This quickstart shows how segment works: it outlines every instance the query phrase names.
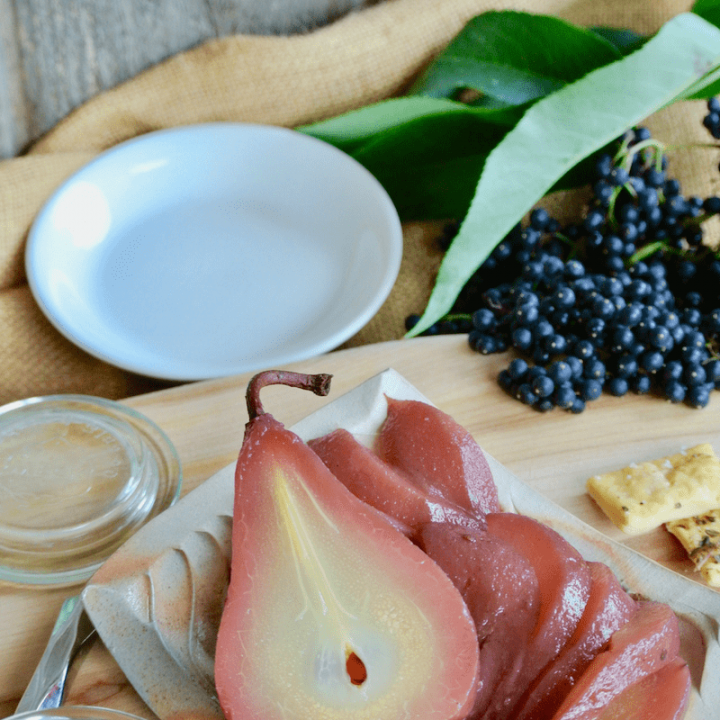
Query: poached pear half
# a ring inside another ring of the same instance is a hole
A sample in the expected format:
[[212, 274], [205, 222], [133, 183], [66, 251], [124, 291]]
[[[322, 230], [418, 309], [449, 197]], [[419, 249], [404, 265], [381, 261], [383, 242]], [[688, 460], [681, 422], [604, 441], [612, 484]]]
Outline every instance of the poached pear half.
[[255, 376], [248, 387], [249, 420], [236, 469], [230, 582], [216, 646], [215, 677], [219, 701], [228, 720], [331, 720], [342, 717], [357, 720], [452, 720], [464, 717], [474, 705], [478, 667], [478, 645], [474, 623], [462, 598], [443, 571], [376, 511], [355, 497], [339, 482], [303, 441], [262, 409], [258, 392], [263, 385], [281, 383], [326, 394], [330, 376], [309, 376], [272, 371]]

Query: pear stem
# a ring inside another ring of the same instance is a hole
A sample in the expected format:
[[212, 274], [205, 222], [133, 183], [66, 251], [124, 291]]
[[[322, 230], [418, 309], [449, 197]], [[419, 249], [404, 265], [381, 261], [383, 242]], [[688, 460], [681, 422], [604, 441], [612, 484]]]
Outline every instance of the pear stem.
[[247, 387], [246, 398], [249, 419], [252, 420], [265, 413], [260, 400], [260, 391], [264, 386], [279, 384], [311, 391], [317, 395], [324, 396], [329, 393], [332, 374], [317, 374], [313, 375], [287, 371], [275, 370], [269, 370], [257, 374], [251, 379]]

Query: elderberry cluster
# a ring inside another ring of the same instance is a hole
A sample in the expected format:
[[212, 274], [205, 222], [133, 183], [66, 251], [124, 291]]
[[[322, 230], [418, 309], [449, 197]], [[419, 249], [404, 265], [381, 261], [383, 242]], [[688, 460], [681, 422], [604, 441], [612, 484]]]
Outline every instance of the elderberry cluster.
[[[499, 384], [515, 398], [543, 412], [557, 407], [578, 413], [604, 392], [620, 397], [628, 392], [651, 393], [698, 408], [707, 406], [711, 391], [720, 386], [720, 268], [720, 257], [703, 243], [702, 221], [720, 213], [720, 197], [684, 197], [679, 181], [668, 177], [665, 150], [643, 127], [626, 133], [610, 152], [602, 153], [595, 164], [591, 200], [581, 220], [563, 227], [542, 208], [534, 209], [526, 226], [518, 225], [495, 249], [463, 289], [452, 314], [434, 325], [426, 334], [467, 332], [471, 348], [485, 355], [514, 348], [516, 356], [499, 375]], [[703, 125], [720, 137], [720, 103], [712, 99]], [[456, 227], [450, 227], [444, 240], [448, 244]], [[409, 329], [418, 319], [413, 315], [405, 323]]]

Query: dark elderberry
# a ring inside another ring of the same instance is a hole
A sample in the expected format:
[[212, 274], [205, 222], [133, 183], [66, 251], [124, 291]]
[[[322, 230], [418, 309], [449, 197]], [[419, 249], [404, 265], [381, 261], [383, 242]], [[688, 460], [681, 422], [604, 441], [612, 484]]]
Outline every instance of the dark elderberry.
[[720, 103], [717, 98], [713, 98], [708, 99], [707, 106], [708, 114], [703, 118], [703, 123], [714, 139], [720, 139]]
[[619, 397], [624, 395], [628, 392], [629, 386], [628, 382], [625, 378], [617, 377], [612, 377], [607, 385], [608, 392], [613, 395]]
[[665, 387], [665, 395], [667, 399], [674, 403], [678, 403], [683, 401], [687, 393], [687, 388], [679, 380], [670, 380]]
[[[543, 412], [556, 407], [579, 413], [603, 392], [619, 397], [628, 393], [653, 394], [698, 408], [706, 406], [711, 392], [720, 382], [720, 260], [703, 243], [703, 219], [720, 213], [720, 195], [703, 198], [684, 195], [679, 182], [667, 174], [667, 159], [644, 127], [626, 133], [622, 144], [597, 158], [589, 205], [583, 217], [563, 227], [540, 206], [532, 211], [527, 226], [516, 225], [469, 281], [448, 318], [434, 324], [425, 334], [469, 331], [469, 346], [484, 355], [512, 347], [516, 357], [497, 380], [511, 396]], [[720, 102], [712, 100], [704, 124], [720, 130]], [[449, 239], [457, 232], [457, 224], [447, 225], [443, 237]], [[419, 317], [409, 316], [406, 328], [414, 327]]]
[[578, 396], [573, 404], [569, 410], [574, 414], [578, 414], [584, 411], [586, 406], [585, 400]]
[[527, 362], [522, 358], [516, 358], [509, 363], [508, 370], [509, 374], [513, 381], [521, 381], [527, 374], [529, 367]]
[[538, 397], [533, 390], [531, 385], [528, 383], [521, 383], [514, 394], [516, 398], [525, 404], [532, 406], [538, 401]]
[[579, 390], [578, 394], [581, 399], [587, 402], [598, 399], [602, 393], [602, 385], [597, 379], [586, 379], [579, 384], [578, 389]]
[[710, 396], [710, 389], [705, 385], [697, 385], [692, 387], [688, 391], [687, 398], [688, 404], [696, 408], [701, 408], [706, 407], [709, 402]]
[[562, 385], [566, 383], [570, 383], [573, 378], [573, 369], [569, 363], [563, 360], [559, 360], [552, 363], [547, 370], [549, 377], [558, 385]]
[[520, 327], [512, 331], [511, 342], [513, 346], [520, 351], [529, 351], [532, 346], [533, 339], [533, 335], [530, 329], [526, 327]]
[[647, 394], [651, 388], [651, 379], [646, 375], [635, 375], [629, 382], [631, 390], [637, 394]]
[[552, 399], [557, 407], [564, 409], [571, 409], [574, 405], [577, 399], [577, 396], [573, 387], [570, 383], [558, 385], [553, 395]]
[[718, 383], [720, 383], [720, 360], [714, 359], [705, 364], [705, 368], [707, 380], [712, 383], [717, 387]]
[[540, 375], [532, 379], [531, 385], [535, 394], [542, 398], [549, 397], [553, 392], [556, 386], [548, 375]]

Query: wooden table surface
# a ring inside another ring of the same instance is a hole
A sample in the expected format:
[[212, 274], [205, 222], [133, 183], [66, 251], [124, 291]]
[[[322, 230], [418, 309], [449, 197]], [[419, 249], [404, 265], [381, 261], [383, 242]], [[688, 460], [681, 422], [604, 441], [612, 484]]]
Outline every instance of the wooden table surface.
[[[601, 398], [577, 416], [559, 410], [542, 415], [507, 397], [496, 385], [497, 372], [508, 362], [506, 356], [481, 356], [470, 351], [463, 335], [395, 341], [327, 354], [319, 358], [293, 364], [292, 368], [306, 372], [328, 372], [334, 375], [331, 395], [326, 399], [284, 388], [270, 387], [262, 392], [265, 408], [288, 426], [384, 369], [392, 366], [442, 409], [450, 413], [473, 433], [484, 449], [530, 485], [598, 529], [697, 582], [697, 577], [676, 541], [662, 530], [630, 539], [614, 528], [585, 494], [584, 483], [588, 476], [635, 461], [656, 458], [697, 442], [710, 441], [720, 451], [717, 435], [720, 428], [720, 400], [715, 396], [705, 410], [694, 410], [649, 397]], [[191, 384], [127, 400], [127, 404], [143, 412], [163, 428], [175, 444], [184, 466], [183, 495], [234, 460], [240, 447], [246, 417], [244, 394], [249, 375]], [[0, 717], [11, 715], [44, 649], [61, 602], [81, 588], [28, 588], [0, 585]], [[66, 703], [95, 704], [131, 711], [148, 718], [155, 717], [136, 695], [99, 639], [83, 651], [71, 668]]]

